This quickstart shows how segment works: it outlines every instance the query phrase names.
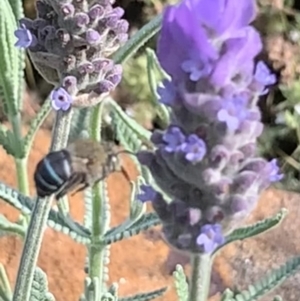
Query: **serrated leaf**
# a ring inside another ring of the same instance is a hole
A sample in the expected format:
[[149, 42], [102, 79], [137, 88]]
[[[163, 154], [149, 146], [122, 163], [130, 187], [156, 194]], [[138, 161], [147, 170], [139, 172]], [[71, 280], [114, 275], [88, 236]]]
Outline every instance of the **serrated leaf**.
[[[169, 78], [169, 77], [164, 71], [159, 64], [155, 53], [152, 49], [148, 48], [146, 49], [147, 57], [147, 71], [149, 86], [152, 93], [153, 98], [152, 96], [153, 101], [152, 102], [156, 109], [158, 115], [162, 121], [164, 125], [168, 124], [170, 120], [170, 112], [168, 108], [163, 104], [159, 102], [160, 97], [157, 91], [158, 88], [164, 78]], [[157, 73], [159, 73], [161, 78], [157, 78]]]
[[187, 301], [188, 297], [188, 294], [189, 290], [188, 285], [184, 271], [182, 266], [177, 264], [176, 269], [173, 273], [174, 280], [175, 284], [176, 292], [178, 297], [178, 301]]
[[[51, 209], [49, 215], [47, 223], [50, 227], [57, 231], [61, 232], [69, 236], [74, 240], [79, 243], [84, 244], [90, 244], [90, 231], [78, 223], [70, 219], [68, 221], [68, 217], [62, 217], [58, 212]], [[0, 183], [0, 198], [2, 199], [15, 208], [21, 211], [24, 215], [29, 215], [33, 209], [34, 203], [32, 199], [20, 193], [16, 190], [12, 188], [1, 182]]]
[[0, 264], [0, 298], [5, 301], [10, 301], [12, 296], [12, 291], [6, 271], [5, 266], [4, 268], [3, 264]]
[[24, 226], [17, 223], [12, 222], [7, 219], [4, 215], [0, 214], [0, 230], [8, 234], [13, 234], [18, 235], [24, 238], [27, 230]]
[[235, 230], [230, 234], [226, 237], [226, 242], [221, 246], [215, 250], [214, 254], [226, 245], [234, 241], [241, 240], [255, 236], [265, 232], [279, 225], [283, 220], [287, 214], [289, 212], [284, 208], [283, 208], [276, 215], [270, 218], [268, 218], [253, 225], [246, 226]]
[[166, 292], [167, 288], [168, 287], [164, 287], [164, 288], [159, 289], [151, 292], [138, 294], [137, 295], [121, 298], [117, 299], [120, 301], [149, 301], [161, 296]]
[[143, 144], [149, 148], [153, 148], [151, 141], [150, 143], [151, 132], [144, 128], [133, 119], [126, 114], [112, 98], [110, 102], [112, 108], [112, 112], [111, 114], [112, 118], [112, 122], [116, 131], [117, 137], [125, 148], [133, 152], [139, 151]]
[[149, 228], [160, 224], [160, 221], [156, 213], [151, 212], [153, 213], [148, 213], [142, 216], [142, 218], [128, 228], [124, 230], [122, 224], [121, 225], [114, 228], [113, 228], [106, 233], [103, 239], [103, 244], [108, 245], [121, 240], [126, 239], [133, 236], [138, 234], [143, 231], [149, 229]]
[[89, 120], [91, 112], [90, 108], [82, 108], [80, 109], [75, 109], [73, 113], [71, 124], [71, 128], [69, 136], [69, 142], [71, 142], [79, 138], [82, 132], [88, 130]]
[[37, 267], [35, 269], [33, 281], [30, 294], [30, 301], [55, 301], [55, 299], [53, 295], [48, 291], [48, 282], [46, 273], [41, 269], [41, 268]]
[[249, 285], [248, 290], [245, 290], [231, 298], [224, 299], [227, 301], [255, 301], [269, 293], [273, 290], [279, 285], [296, 272], [300, 267], [300, 257], [295, 257], [287, 262], [278, 269], [274, 269], [270, 272], [264, 277], [253, 285]]
[[24, 55], [22, 54], [23, 50], [19, 50], [14, 46], [15, 42], [14, 32], [17, 27], [15, 16], [8, 0], [2, 0], [0, 14], [0, 54], [1, 52], [0, 61], [0, 83], [4, 96], [5, 96], [3, 100], [5, 113], [10, 117], [18, 114], [18, 106], [20, 102], [21, 93], [20, 88], [23, 84], [23, 75], [19, 76], [23, 72], [24, 64], [21, 60], [24, 60]]
[[36, 133], [42, 124], [51, 111], [51, 103], [49, 99], [47, 99], [42, 106], [36, 115], [33, 119], [30, 124], [29, 129], [24, 139], [24, 151], [27, 156], [30, 150]]
[[15, 152], [13, 147], [14, 145], [14, 140], [13, 133], [3, 125], [0, 124], [0, 143], [6, 152], [8, 154], [14, 156]]

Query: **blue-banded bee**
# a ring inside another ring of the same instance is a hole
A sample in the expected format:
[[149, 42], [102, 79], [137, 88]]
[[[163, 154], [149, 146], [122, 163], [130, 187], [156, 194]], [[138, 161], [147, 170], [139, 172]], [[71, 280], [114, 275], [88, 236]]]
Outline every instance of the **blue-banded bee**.
[[111, 142], [105, 142], [99, 143], [89, 139], [78, 139], [64, 149], [48, 153], [37, 165], [34, 175], [34, 180], [38, 197], [45, 197], [54, 194], [57, 200], [74, 190], [74, 194], [106, 178], [111, 172], [122, 172], [129, 178], [122, 166], [121, 162], [118, 156], [121, 153], [131, 153], [125, 150], [118, 151], [116, 145]]

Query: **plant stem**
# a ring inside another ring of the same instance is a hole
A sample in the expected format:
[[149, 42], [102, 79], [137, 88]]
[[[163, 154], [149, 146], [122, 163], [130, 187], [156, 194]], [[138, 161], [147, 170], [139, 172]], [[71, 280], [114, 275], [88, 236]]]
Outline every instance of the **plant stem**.
[[212, 263], [212, 259], [210, 254], [204, 254], [198, 255], [191, 255], [191, 263], [192, 269], [190, 281], [190, 286], [189, 297], [188, 301], [207, 301], [209, 292], [211, 276]]
[[[20, 265], [18, 271], [16, 283], [12, 301], [28, 301], [30, 297], [31, 289], [36, 265], [40, 249], [45, 228], [53, 197], [49, 197], [44, 199], [37, 198], [35, 205], [32, 212], [30, 221], [24, 244]], [[52, 138], [51, 151], [60, 149], [66, 145], [70, 128], [72, 114], [71, 110], [67, 112], [58, 111], [56, 117]]]
[[[104, 282], [103, 275], [104, 277], [104, 265], [105, 247], [100, 242], [101, 237], [103, 236], [106, 230], [105, 228], [106, 222], [104, 215], [104, 201], [100, 193], [102, 183], [98, 183], [93, 187], [92, 200], [92, 227], [91, 244], [89, 248], [89, 274], [92, 279], [96, 277], [99, 279], [99, 291], [102, 292], [102, 286]], [[101, 130], [102, 114], [104, 102], [103, 100], [100, 104], [93, 108], [90, 123], [90, 135], [93, 140], [100, 142], [101, 140]]]
[[27, 167], [27, 157], [22, 159], [15, 158], [15, 161], [17, 176], [18, 190], [23, 194], [28, 196], [29, 194], [29, 189]]

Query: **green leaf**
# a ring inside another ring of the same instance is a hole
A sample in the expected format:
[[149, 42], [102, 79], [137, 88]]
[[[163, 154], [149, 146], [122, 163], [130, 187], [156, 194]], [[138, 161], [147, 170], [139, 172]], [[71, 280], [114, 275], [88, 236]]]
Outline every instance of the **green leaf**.
[[247, 290], [245, 290], [235, 295], [234, 297], [225, 299], [222, 298], [222, 300], [231, 301], [252, 301], [257, 300], [270, 292], [292, 275], [300, 268], [300, 257], [295, 257], [287, 262], [278, 269], [274, 269], [270, 272], [264, 277], [253, 285], [250, 285]]
[[168, 287], [165, 287], [160, 289], [152, 291], [153, 292], [143, 293], [132, 296], [121, 298], [117, 299], [120, 301], [149, 301], [161, 296], [166, 292], [167, 288]]
[[91, 229], [92, 225], [92, 201], [93, 192], [91, 187], [88, 187], [88, 188], [84, 190], [84, 203], [85, 207], [84, 214], [84, 219], [83, 224], [87, 229]]
[[47, 99], [42, 106], [39, 111], [31, 122], [29, 128], [29, 129], [24, 139], [24, 147], [25, 153], [27, 156], [30, 150], [36, 133], [46, 118], [49, 114], [51, 110], [51, 103], [49, 99]]
[[187, 301], [188, 295], [189, 290], [187, 281], [186, 280], [186, 276], [184, 272], [183, 267], [180, 265], [176, 265], [176, 269], [173, 273], [174, 280], [175, 284], [176, 292], [178, 297], [178, 301]]
[[[90, 244], [90, 234], [89, 230], [84, 228], [83, 226], [67, 217], [62, 217], [58, 212], [51, 209], [49, 214], [48, 221], [48, 225], [55, 230], [63, 233], [69, 236], [76, 241], [82, 244]], [[1, 182], [0, 183], [0, 198], [2, 199], [15, 208], [21, 211], [24, 215], [29, 215], [33, 209], [34, 203], [32, 199], [20, 193], [16, 190], [12, 188]]]
[[24, 12], [22, 2], [23, 1], [9, 0], [10, 5], [12, 9], [13, 13], [15, 17], [16, 22], [17, 21], [24, 17]]
[[4, 97], [3, 101], [5, 114], [10, 117], [10, 118], [18, 113], [19, 107], [21, 100], [23, 88], [23, 80], [24, 58], [24, 50], [19, 50], [14, 46], [16, 39], [15, 40], [14, 32], [17, 27], [15, 16], [8, 0], [4, 0], [1, 2], [0, 17], [0, 54], [1, 52], [0, 61], [0, 84]]
[[3, 125], [0, 124], [0, 143], [6, 152], [8, 154], [13, 156], [15, 155], [14, 144], [14, 136], [12, 132]]
[[6, 271], [5, 267], [1, 264], [0, 265], [0, 300], [6, 301], [10, 301], [12, 297], [12, 292], [8, 277]]
[[[149, 86], [152, 93], [153, 98], [152, 102], [156, 109], [158, 115], [162, 121], [165, 126], [169, 124], [170, 118], [170, 112], [168, 108], [163, 104], [162, 105], [159, 101], [160, 97], [157, 91], [158, 88], [164, 78], [169, 78], [169, 77], [163, 70], [160, 66], [154, 51], [152, 49], [148, 48], [146, 49], [147, 57], [147, 70]], [[157, 78], [157, 73], [159, 73], [161, 78]]]
[[30, 301], [55, 301], [55, 299], [53, 295], [48, 291], [48, 283], [47, 276], [44, 271], [41, 268], [37, 267], [35, 269], [33, 282], [30, 294]]
[[0, 214], [0, 230], [7, 233], [8, 234], [13, 234], [21, 236], [23, 238], [25, 237], [26, 231], [27, 230], [24, 226], [17, 223], [14, 223], [8, 220], [4, 215]]
[[123, 63], [131, 57], [149, 40], [160, 30], [162, 18], [162, 15], [158, 15], [145, 25], [129, 39], [127, 43], [116, 52], [113, 57], [114, 62], [118, 64]]
[[131, 150], [132, 152], [136, 152], [141, 149], [142, 145], [146, 145], [149, 148], [153, 148], [151, 141], [150, 143], [151, 132], [144, 128], [133, 119], [127, 115], [113, 99], [110, 99], [110, 103], [112, 107], [112, 122], [116, 131], [117, 136], [121, 143], [127, 149]]
[[272, 217], [259, 222], [253, 225], [246, 226], [235, 230], [230, 234], [226, 237], [226, 242], [221, 246], [217, 249], [215, 250], [214, 254], [226, 245], [234, 241], [241, 240], [255, 236], [265, 232], [279, 225], [283, 220], [287, 214], [289, 212], [284, 208], [282, 209], [281, 209], [279, 213]]
[[79, 138], [81, 135], [83, 131], [87, 131], [88, 129], [89, 124], [89, 120], [91, 112], [90, 108], [82, 108], [80, 109], [76, 108], [73, 113], [71, 125], [71, 128], [69, 136], [69, 142], [71, 142]]
[[148, 213], [142, 216], [142, 218], [128, 228], [124, 230], [123, 231], [122, 223], [121, 225], [114, 228], [113, 228], [106, 233], [103, 240], [103, 244], [108, 245], [113, 243], [133, 236], [138, 234], [142, 231], [149, 229], [149, 228], [160, 224], [160, 221], [156, 213], [151, 212], [153, 213]]

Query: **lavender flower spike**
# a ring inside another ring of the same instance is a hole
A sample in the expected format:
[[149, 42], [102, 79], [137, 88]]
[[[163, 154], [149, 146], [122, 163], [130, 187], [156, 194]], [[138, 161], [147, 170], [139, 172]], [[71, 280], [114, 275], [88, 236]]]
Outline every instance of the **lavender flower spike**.
[[173, 201], [164, 205], [161, 197], [152, 199], [153, 207], [162, 221], [164, 236], [168, 243], [179, 249], [194, 253], [210, 253], [223, 243], [225, 235], [240, 224], [255, 207], [260, 193], [273, 182], [281, 180], [282, 176], [275, 160], [268, 162], [257, 155], [256, 149], [257, 139], [262, 132], [263, 127], [260, 111], [257, 104], [259, 96], [267, 91], [267, 86], [275, 83], [275, 77], [263, 62], [256, 63], [256, 57], [262, 49], [261, 37], [255, 28], [249, 25], [256, 17], [255, 0], [231, 0], [223, 1], [201, 0], [183, 0], [176, 5], [168, 5], [163, 14], [162, 27], [157, 46], [160, 64], [170, 76], [171, 80], [159, 88], [160, 101], [170, 107], [172, 124], [160, 133], [155, 132], [151, 140], [156, 146], [155, 152], [142, 152], [138, 157], [141, 163], [149, 168], [157, 184]]
[[[119, 8], [113, 8], [112, 1], [103, 1], [99, 0], [91, 1], [86, 0], [78, 1], [58, 1], [36, 0], [37, 18], [33, 20], [24, 18], [19, 21], [20, 27], [14, 32], [17, 38], [16, 47], [27, 48], [32, 61], [36, 68], [47, 81], [58, 88], [63, 88], [74, 100], [68, 104], [77, 107], [86, 107], [94, 105], [102, 99], [99, 95], [112, 91], [121, 80], [122, 70], [119, 65], [115, 66], [112, 60], [108, 59], [119, 47], [125, 43], [128, 37], [127, 33], [128, 27], [127, 21], [121, 19], [123, 10]], [[64, 86], [65, 79], [71, 76], [76, 78], [76, 87], [68, 87]], [[62, 105], [55, 101], [55, 108], [66, 109], [66, 103]], [[101, 66], [100, 71], [96, 66]]]

